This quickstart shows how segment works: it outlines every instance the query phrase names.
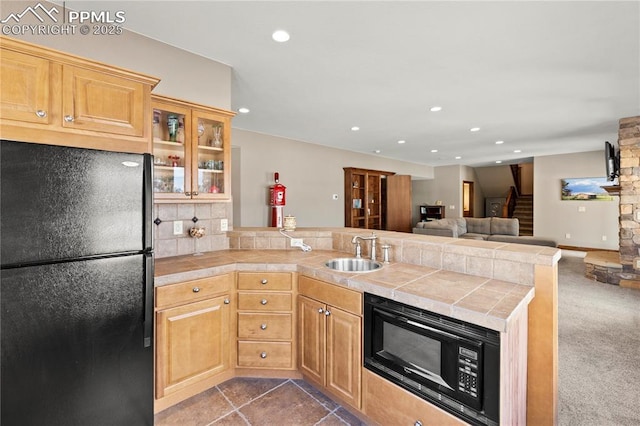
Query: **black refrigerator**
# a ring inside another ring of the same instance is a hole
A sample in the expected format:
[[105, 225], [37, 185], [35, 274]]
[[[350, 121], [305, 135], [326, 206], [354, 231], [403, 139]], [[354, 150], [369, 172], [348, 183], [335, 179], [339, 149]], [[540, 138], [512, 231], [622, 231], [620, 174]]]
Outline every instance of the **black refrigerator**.
[[150, 155], [121, 153], [0, 140], [0, 275], [0, 354], [0, 422], [2, 426], [49, 425], [153, 425], [153, 269], [152, 230], [152, 159]]

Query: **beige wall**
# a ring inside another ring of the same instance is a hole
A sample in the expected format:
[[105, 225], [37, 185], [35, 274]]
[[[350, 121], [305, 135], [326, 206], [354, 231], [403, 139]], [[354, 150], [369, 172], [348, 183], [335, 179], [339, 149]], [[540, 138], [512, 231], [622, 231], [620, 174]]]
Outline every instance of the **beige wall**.
[[461, 170], [462, 166], [456, 165], [452, 166], [443, 166], [434, 168], [434, 178], [430, 180], [416, 180], [412, 182], [412, 191], [414, 203], [413, 219], [413, 223], [419, 222], [419, 215], [418, 206], [422, 204], [434, 205], [439, 200], [445, 207], [445, 218], [462, 217], [462, 179]]
[[[248, 131], [234, 129], [233, 135], [234, 155], [234, 186], [240, 180], [239, 188], [234, 187], [234, 226], [268, 226], [270, 209], [267, 203], [268, 189], [273, 183], [273, 172], [279, 172], [281, 183], [287, 187], [285, 214], [296, 216], [298, 227], [319, 226], [344, 226], [344, 174], [343, 167], [355, 167], [387, 171], [424, 178], [433, 176], [433, 167], [388, 159], [379, 156], [356, 153]], [[338, 194], [338, 199], [333, 201], [333, 194]]]
[[501, 165], [499, 166], [479, 167], [475, 169], [477, 175], [484, 191], [485, 197], [507, 197], [510, 187], [515, 185], [509, 165]]
[[[561, 245], [618, 250], [619, 246], [618, 233], [619, 197], [615, 196], [613, 201], [561, 201], [560, 196], [561, 185], [559, 181], [563, 178], [605, 177], [605, 163], [603, 150], [583, 153], [536, 157], [534, 163], [534, 230], [536, 236], [552, 238]], [[578, 212], [579, 207], [584, 207], [585, 212]], [[568, 240], [564, 234], [568, 233], [572, 236]], [[606, 236], [607, 241], [602, 241], [602, 236]]]

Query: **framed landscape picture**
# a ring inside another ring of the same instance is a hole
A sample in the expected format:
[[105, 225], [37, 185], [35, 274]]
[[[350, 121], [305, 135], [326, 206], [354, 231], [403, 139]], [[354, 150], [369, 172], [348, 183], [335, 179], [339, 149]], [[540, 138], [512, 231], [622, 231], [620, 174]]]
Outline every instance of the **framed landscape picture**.
[[569, 178], [561, 179], [561, 199], [564, 200], [587, 201], [613, 201], [613, 196], [608, 193], [602, 186], [609, 186], [613, 184], [602, 177], [594, 178], [590, 177], [588, 178]]

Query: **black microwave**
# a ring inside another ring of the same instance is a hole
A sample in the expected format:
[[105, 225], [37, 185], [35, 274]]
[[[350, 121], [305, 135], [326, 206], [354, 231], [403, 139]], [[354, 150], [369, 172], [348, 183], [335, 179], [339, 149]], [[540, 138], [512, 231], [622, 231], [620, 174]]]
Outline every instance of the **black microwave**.
[[500, 336], [498, 332], [381, 297], [365, 293], [364, 328], [364, 367], [391, 381], [435, 405], [472, 424], [479, 425], [499, 425], [500, 377]]

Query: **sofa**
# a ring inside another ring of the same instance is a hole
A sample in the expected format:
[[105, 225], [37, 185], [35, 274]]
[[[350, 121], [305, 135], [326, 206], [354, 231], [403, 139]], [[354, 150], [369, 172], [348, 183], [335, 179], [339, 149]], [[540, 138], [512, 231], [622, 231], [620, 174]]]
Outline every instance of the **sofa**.
[[550, 239], [531, 236], [519, 236], [519, 222], [517, 218], [503, 218], [491, 217], [489, 218], [457, 218], [443, 219], [421, 222], [417, 223], [413, 229], [413, 233], [420, 234], [491, 241], [499, 242], [538, 245], [556, 247], [557, 243]]

